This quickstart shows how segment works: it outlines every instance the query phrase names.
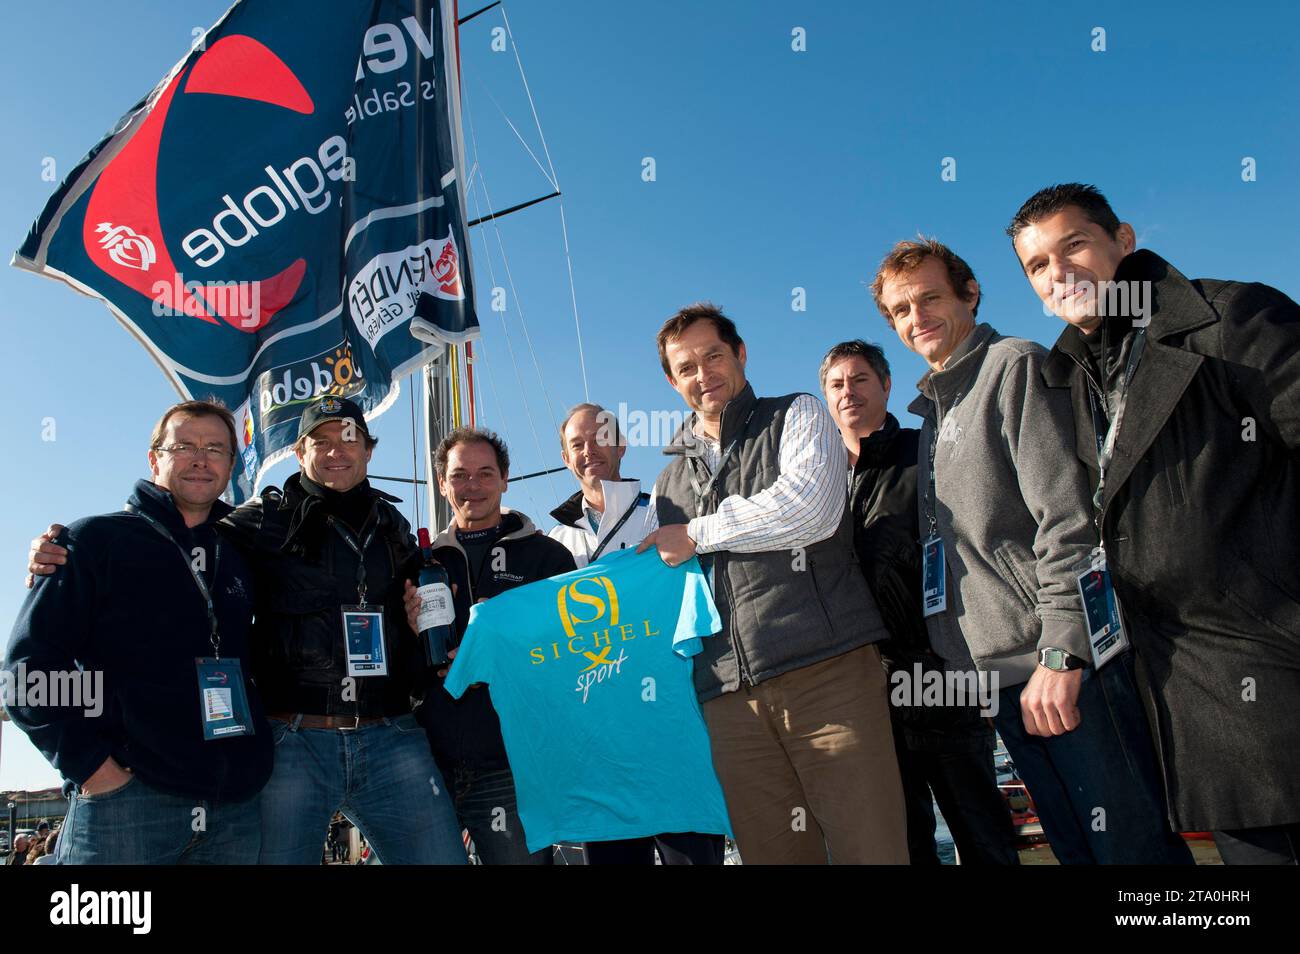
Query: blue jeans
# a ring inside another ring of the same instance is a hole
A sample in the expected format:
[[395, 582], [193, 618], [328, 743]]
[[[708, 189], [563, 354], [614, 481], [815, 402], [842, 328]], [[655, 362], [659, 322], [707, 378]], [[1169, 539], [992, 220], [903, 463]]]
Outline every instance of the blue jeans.
[[1063, 735], [1044, 738], [1026, 734], [1018, 701], [1024, 684], [1002, 689], [995, 724], [1033, 800], [1052, 850], [1061, 864], [1194, 864], [1191, 852], [1181, 838], [1168, 827], [1162, 785], [1145, 713], [1133, 677], [1134, 658], [1130, 651], [1099, 670], [1085, 669], [1078, 700], [1081, 725]]
[[258, 860], [261, 826], [258, 795], [241, 802], [214, 802], [159, 792], [134, 775], [125, 785], [99, 795], [72, 795], [57, 849], [57, 864], [120, 864], [143, 865], [203, 864], [254, 864]]
[[451, 799], [430, 751], [425, 733], [411, 714], [352, 730], [306, 729], [278, 720], [269, 720], [275, 747], [275, 767], [262, 795], [262, 840], [260, 864], [320, 865], [327, 833], [335, 811], [341, 810], [363, 834], [383, 864], [465, 864], [467, 859]]
[[481, 863], [485, 865], [548, 865], [553, 863], [553, 852], [550, 846], [534, 853], [528, 853], [523, 828], [518, 815], [515, 789], [511, 770], [482, 770], [465, 766], [457, 766], [448, 773], [452, 781], [456, 810], [461, 825], [469, 832]]

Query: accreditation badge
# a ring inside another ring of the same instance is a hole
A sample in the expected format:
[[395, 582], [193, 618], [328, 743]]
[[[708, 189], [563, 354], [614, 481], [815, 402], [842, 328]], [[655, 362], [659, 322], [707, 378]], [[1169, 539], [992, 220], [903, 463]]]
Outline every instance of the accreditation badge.
[[1118, 600], [1113, 588], [1104, 551], [1099, 547], [1094, 549], [1087, 559], [1076, 566], [1077, 583], [1082, 602], [1094, 668], [1099, 669], [1106, 663], [1129, 648], [1129, 643], [1123, 623]]
[[228, 737], [256, 734], [250, 714], [240, 660], [236, 658], [196, 658], [196, 663], [201, 709], [201, 723], [205, 741]]
[[382, 607], [373, 605], [342, 606], [342, 611], [348, 676], [359, 677], [384, 676], [388, 673], [384, 639]]
[[943, 540], [937, 534], [922, 542], [923, 615], [927, 617], [943, 612], [947, 609], [946, 590], [946, 565]]

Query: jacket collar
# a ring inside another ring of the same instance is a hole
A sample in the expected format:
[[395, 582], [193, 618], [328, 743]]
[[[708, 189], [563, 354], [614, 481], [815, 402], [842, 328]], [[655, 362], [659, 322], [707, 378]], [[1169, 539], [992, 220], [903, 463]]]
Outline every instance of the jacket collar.
[[1152, 296], [1149, 302], [1151, 322], [1148, 333], [1152, 338], [1163, 339], [1190, 331], [1218, 321], [1219, 317], [1198, 288], [1172, 265], [1154, 252], [1145, 249], [1135, 251], [1120, 262], [1115, 277], [1116, 282], [1149, 281], [1152, 285]]
[[[294, 509], [303, 504], [305, 498], [310, 497], [317, 499], [323, 499], [309, 488], [303, 481], [301, 473], [295, 473], [288, 477], [284, 482], [280, 505], [281, 509]], [[375, 498], [396, 504], [402, 503], [402, 499], [387, 493], [373, 486], [367, 479], [366, 487], [370, 495]]]
[[[537, 534], [537, 528], [528, 516], [518, 511], [502, 506], [501, 534], [498, 538], [498, 542], [521, 539]], [[453, 521], [439, 533], [433, 542], [433, 548], [449, 547], [459, 550], [463, 555], [464, 551], [456, 536], [456, 526]]]
[[[741, 435], [750, 413], [758, 402], [751, 384], [747, 382], [743, 390], [724, 406], [721, 416], [720, 439], [719, 443], [724, 447]], [[663, 449], [663, 454], [690, 457], [703, 456], [698, 447], [705, 443], [705, 439], [695, 434], [695, 427], [698, 421], [698, 415], [692, 411], [671, 443]]]
[[[1045, 382], [1049, 387], [1062, 388], [1069, 387], [1071, 378], [1076, 367], [1096, 370], [1101, 373], [1101, 369], [1096, 368], [1096, 361], [1091, 353], [1088, 337], [1076, 326], [1068, 325], [1063, 331], [1044, 362], [1041, 373]], [[1103, 332], [1100, 328], [1092, 334], [1107, 334], [1112, 355], [1116, 354], [1124, 338], [1131, 329], [1130, 319], [1126, 317], [1106, 320], [1126, 323], [1122, 333], [1118, 333], [1112, 324]]]
[[[188, 533], [191, 528], [187, 527], [183, 518], [176, 506], [173, 495], [167, 490], [150, 481], [141, 479], [136, 482], [127, 501], [128, 505], [146, 514], [157, 521], [175, 535]], [[232, 508], [222, 500], [215, 500], [208, 516], [203, 525], [214, 523], [230, 513]]]
[[858, 457], [854, 467], [854, 473], [858, 474], [869, 467], [877, 466], [886, 451], [892, 443], [900, 429], [899, 423], [892, 413], [887, 412], [885, 423], [876, 431], [862, 438], [860, 444]]
[[[1141, 299], [1149, 310], [1148, 339], [1160, 340], [1196, 329], [1218, 321], [1219, 317], [1196, 286], [1172, 265], [1154, 252], [1143, 249], [1129, 254], [1119, 263], [1114, 280], [1118, 282], [1151, 282], [1150, 296], [1142, 292]], [[1088, 361], [1088, 349], [1082, 333], [1072, 325], [1063, 330], [1043, 366], [1043, 378], [1050, 387], [1068, 387], [1076, 366], [1081, 362], [1086, 368]]]
[[1117, 270], [1116, 281], [1152, 281], [1151, 311], [1147, 345], [1128, 397], [1130, 409], [1120, 427], [1116, 445], [1116, 455], [1106, 482], [1104, 508], [1115, 497], [1154, 443], [1205, 359], [1200, 355], [1163, 340], [1217, 322], [1219, 317], [1197, 288], [1171, 265], [1154, 253], [1144, 250], [1126, 257]]
[[[1144, 250], [1127, 255], [1117, 270], [1116, 281], [1148, 281], [1152, 282], [1147, 345], [1128, 395], [1129, 410], [1119, 430], [1113, 462], [1107, 476], [1103, 506], [1107, 508], [1126, 483], [1138, 462], [1145, 457], [1203, 362], [1204, 357], [1162, 340], [1219, 321], [1219, 317], [1195, 285], [1155, 253]], [[1084, 344], [1076, 328], [1065, 329], [1044, 366], [1044, 378], [1051, 387], [1068, 387], [1077, 367], [1073, 355]]]
[[[280, 500], [280, 509], [291, 512], [285, 540], [282, 546], [283, 552], [303, 554], [320, 546], [326, 533], [327, 504], [323, 496], [304, 483], [302, 473], [295, 473], [286, 478]], [[372, 486], [367, 481], [366, 488], [372, 501], [371, 513], [382, 500], [393, 504], [400, 503], [400, 499]], [[379, 519], [382, 525], [386, 515], [384, 509], [379, 507]]]
[[[613, 513], [616, 519], [631, 507], [640, 494], [640, 481], [632, 478], [622, 478], [618, 480], [602, 480], [606, 514]], [[581, 529], [584, 522], [586, 507], [581, 489], [549, 513], [558, 522], [564, 525]]]
[[756, 394], [748, 381], [741, 392], [724, 406], [721, 417], [720, 442], [723, 448], [741, 436], [747, 419], [757, 402]]
[[979, 323], [946, 359], [943, 369], [927, 371], [917, 384], [921, 396], [909, 405], [909, 411], [924, 417], [931, 402], [937, 401], [947, 407], [950, 398], [966, 390], [979, 373], [989, 344], [1000, 337], [989, 323]]
[[576, 528], [583, 515], [583, 505], [584, 497], [583, 492], [579, 490], [550, 512], [550, 516], [560, 524]]
[[1064, 329], [1049, 353], [1042, 366], [1041, 374], [1048, 387], [1057, 388], [1069, 388], [1076, 369], [1081, 366], [1086, 368], [1088, 363], [1088, 349], [1083, 336], [1077, 327], [1070, 325]]

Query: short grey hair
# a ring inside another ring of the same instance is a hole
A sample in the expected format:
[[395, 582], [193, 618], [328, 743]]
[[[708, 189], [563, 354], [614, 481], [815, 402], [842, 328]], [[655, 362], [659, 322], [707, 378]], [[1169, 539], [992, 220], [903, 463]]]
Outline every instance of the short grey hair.
[[828, 351], [821, 364], [819, 372], [820, 389], [824, 392], [828, 373], [833, 365], [847, 358], [858, 357], [864, 359], [876, 374], [882, 386], [891, 378], [889, 364], [882, 348], [878, 345], [872, 344], [860, 339], [855, 339], [836, 344]]
[[568, 411], [559, 426], [559, 435], [561, 443], [562, 451], [567, 451], [564, 434], [568, 424], [573, 417], [582, 412], [589, 411], [594, 412], [602, 425], [608, 421], [612, 426], [615, 445], [622, 445], [622, 438], [617, 417], [613, 412], [597, 404], [584, 402], [573, 406]]

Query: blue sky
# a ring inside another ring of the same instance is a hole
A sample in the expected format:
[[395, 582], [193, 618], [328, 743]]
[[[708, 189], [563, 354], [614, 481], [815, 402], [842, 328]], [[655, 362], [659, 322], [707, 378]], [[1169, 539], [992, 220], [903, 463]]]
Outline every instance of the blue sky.
[[[859, 335], [883, 344], [894, 368], [893, 409], [901, 419], [923, 369], [876, 313], [865, 286], [891, 243], [921, 231], [941, 238], [969, 261], [984, 290], [981, 316], [1001, 331], [1051, 344], [1059, 332], [1024, 282], [1002, 230], [1024, 197], [1049, 182], [1077, 180], [1097, 183], [1140, 239], [1189, 275], [1263, 281], [1296, 296], [1300, 68], [1294, 47], [1300, 14], [1288, 3], [1051, 5], [1022, 3], [891, 5], [850, 2], [615, 2], [516, 0], [507, 9], [564, 197], [591, 400], [641, 411], [680, 408], [658, 367], [653, 333], [679, 305], [706, 298], [725, 306], [748, 343], [750, 379], [761, 394], [815, 389], [820, 356], [834, 342]], [[0, 622], [7, 631], [22, 599], [22, 563], [28, 540], [50, 522], [119, 508], [133, 480], [144, 475], [148, 430], [175, 395], [148, 356], [96, 301], [8, 267], [0, 271], [0, 308], [6, 339], [8, 465], [0, 508], [0, 551], [9, 555], [0, 583]], [[54, 157], [60, 178], [184, 54], [194, 28], [206, 28], [226, 10], [222, 0], [7, 5], [0, 49], [0, 76], [11, 93], [0, 160], [0, 245], [16, 249], [56, 183], [41, 180], [42, 161]], [[553, 421], [584, 395], [556, 202], [505, 219], [499, 227], [515, 289], [502, 316], [481, 307], [485, 422], [508, 438], [515, 474], [560, 465]], [[464, 87], [482, 175], [495, 209], [544, 194], [551, 188], [501, 117], [503, 110], [542, 156], [513, 56], [489, 48], [501, 14], [491, 10], [462, 30]], [[0, 789], [55, 784], [56, 774], [10, 724], [0, 751]], [[411, 475], [410, 419], [405, 396], [378, 424], [374, 473]], [[506, 502], [539, 520], [574, 487], [567, 474], [515, 484]], [[496, 232], [477, 229], [474, 262], [479, 293], [506, 281]], [[662, 466], [658, 448], [632, 448], [624, 473], [650, 480]], [[1242, 182], [1242, 158], [1255, 158], [1257, 181]], [[806, 289], [807, 311], [790, 310], [794, 287]], [[956, 181], [940, 179], [944, 157], [956, 159]], [[806, 30], [806, 52], [790, 49], [795, 27]], [[642, 181], [644, 158], [655, 159], [656, 181]], [[1095, 27], [1105, 29], [1105, 52], [1091, 50]], [[55, 441], [41, 439], [47, 418], [55, 422]]]

